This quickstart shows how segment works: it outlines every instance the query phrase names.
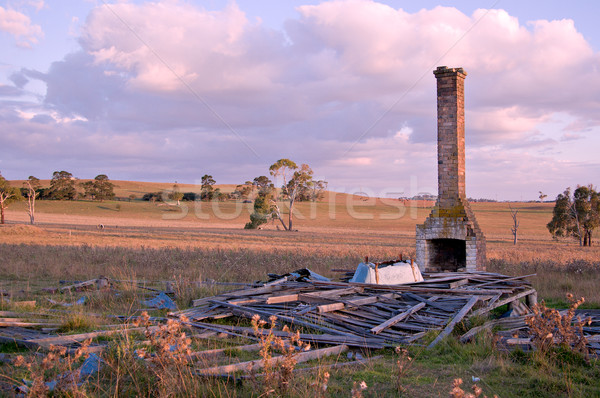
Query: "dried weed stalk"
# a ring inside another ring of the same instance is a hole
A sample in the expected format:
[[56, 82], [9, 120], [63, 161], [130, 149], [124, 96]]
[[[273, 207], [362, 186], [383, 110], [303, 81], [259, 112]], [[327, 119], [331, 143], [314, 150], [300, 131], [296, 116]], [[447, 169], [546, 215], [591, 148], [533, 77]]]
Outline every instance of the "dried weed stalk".
[[137, 351], [139, 358], [144, 358], [149, 357], [151, 362], [165, 366], [173, 364], [184, 365], [188, 363], [191, 352], [191, 340], [182, 329], [182, 322], [187, 322], [187, 318], [183, 315], [179, 320], [169, 319], [165, 325], [161, 325], [155, 330], [150, 328], [150, 316], [145, 310], [135, 324], [141, 324], [146, 328], [145, 333], [146, 338], [150, 340], [150, 346], [155, 351], [155, 355], [149, 356], [145, 349], [140, 349]]
[[402, 347], [398, 346], [395, 349], [395, 351], [398, 355], [396, 371], [396, 377], [395, 382], [397, 390], [402, 393], [406, 391], [406, 389], [403, 385], [402, 380], [406, 373], [409, 364], [411, 363], [412, 359], [409, 355], [409, 351]]
[[[469, 393], [464, 391], [461, 387], [463, 381], [461, 378], [454, 379], [453, 384], [452, 383], [453, 388], [450, 392], [450, 396], [453, 398], [475, 398], [480, 397], [483, 391], [480, 387], [475, 384], [474, 383], [472, 387], [473, 393]], [[497, 395], [494, 395], [494, 398], [498, 398]], [[488, 398], [484, 394], [483, 398]]]
[[148, 312], [144, 312], [134, 325], [146, 327], [145, 336], [149, 341], [149, 350], [141, 349], [136, 350], [136, 358], [144, 360], [147, 369], [155, 383], [150, 390], [152, 395], [161, 396], [196, 396], [203, 393], [201, 382], [194, 375], [191, 358], [191, 349], [192, 339], [188, 337], [183, 329], [183, 323], [188, 322], [187, 318], [182, 317], [178, 320], [169, 319], [166, 324], [152, 328]]
[[582, 354], [587, 358], [589, 354], [587, 347], [587, 340], [583, 331], [584, 326], [591, 324], [592, 318], [582, 319], [578, 316], [575, 320], [575, 311], [585, 300], [582, 296], [579, 300], [575, 300], [573, 295], [569, 293], [566, 296], [571, 305], [563, 316], [557, 309], [548, 308], [543, 301], [532, 308], [534, 316], [526, 320], [527, 325], [529, 326], [534, 346], [541, 352], [545, 353], [551, 348], [555, 346], [564, 346]]
[[[284, 339], [273, 334], [277, 319], [274, 315], [269, 318], [270, 323], [268, 329], [264, 329], [267, 322], [263, 320], [256, 314], [252, 319], [252, 326], [254, 333], [260, 340], [261, 349], [259, 353], [263, 362], [263, 381], [262, 385], [263, 395], [270, 395], [272, 394], [283, 395], [288, 389], [293, 376], [293, 371], [297, 363], [296, 357], [299, 352], [311, 349], [310, 345], [301, 341], [299, 332], [291, 333], [289, 339]], [[281, 357], [273, 358], [273, 351], [281, 352]], [[283, 332], [291, 332], [286, 324], [283, 328]]]
[[354, 398], [362, 398], [363, 396], [363, 391], [367, 389], [367, 385], [365, 381], [361, 381], [358, 385], [356, 381], [355, 382], [354, 380], [353, 385], [351, 392], [351, 397]]
[[322, 372], [320, 368], [317, 375], [317, 379], [309, 385], [313, 388], [313, 397], [320, 398], [325, 398], [328, 386], [329, 379], [330, 377], [330, 373], [326, 371]]
[[21, 355], [17, 356], [13, 364], [16, 367], [23, 367], [27, 369], [28, 377], [31, 381], [30, 386], [21, 389], [27, 396], [38, 397], [43, 397], [47, 396], [52, 392], [53, 395], [64, 395], [74, 397], [82, 397], [86, 396], [84, 389], [79, 385], [80, 379], [78, 371], [74, 370], [73, 365], [82, 358], [87, 358], [88, 354], [88, 348], [91, 342], [90, 338], [78, 348], [73, 355], [67, 354], [67, 348], [63, 346], [50, 345], [48, 352], [41, 361], [37, 360], [34, 356], [27, 359]]

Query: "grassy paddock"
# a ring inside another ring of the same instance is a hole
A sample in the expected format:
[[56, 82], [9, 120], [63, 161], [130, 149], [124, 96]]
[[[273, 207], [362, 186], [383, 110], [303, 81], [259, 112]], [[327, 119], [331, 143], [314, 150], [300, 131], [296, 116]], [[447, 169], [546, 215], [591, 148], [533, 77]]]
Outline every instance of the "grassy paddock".
[[[254, 248], [218, 249], [190, 247], [141, 247], [137, 248], [114, 246], [70, 245], [0, 244], [0, 256], [3, 260], [3, 266], [0, 272], [5, 290], [50, 283], [63, 279], [78, 280], [89, 279], [103, 275], [117, 279], [135, 279], [155, 281], [180, 279], [185, 281], [212, 280], [224, 282], [248, 282], [265, 279], [267, 273], [283, 273], [306, 267], [329, 277], [337, 276], [330, 270], [335, 268], [352, 269], [362, 260], [362, 255], [366, 252], [374, 259], [392, 258], [396, 252], [387, 247], [357, 246], [331, 252], [324, 248], [296, 248], [288, 249], [269, 246], [267, 250], [258, 250]], [[541, 298], [552, 301], [563, 300], [566, 292], [585, 297], [588, 305], [600, 307], [600, 291], [596, 288], [600, 283], [598, 250], [581, 250], [571, 247], [569, 255], [565, 254], [566, 249], [559, 250], [531, 248], [527, 251], [514, 249], [515, 253], [509, 249], [491, 251], [487, 270], [512, 275], [538, 274], [531, 279]], [[404, 252], [407, 256], [414, 255], [408, 247]], [[561, 252], [564, 258], [556, 257]]]
[[[40, 287], [55, 286], [59, 280], [83, 280], [104, 276], [126, 281], [176, 281], [175, 289], [182, 291], [177, 301], [180, 308], [187, 307], [192, 299], [217, 294], [219, 287], [197, 287], [191, 282], [201, 280], [244, 282], [265, 279], [267, 272], [282, 273], [304, 267], [333, 278], [332, 268], [353, 269], [366, 255], [375, 260], [391, 259], [401, 253], [406, 257], [414, 257], [414, 226], [426, 217], [431, 209], [416, 205], [414, 217], [385, 218], [400, 210], [380, 201], [370, 203], [355, 198], [358, 209], [344, 210], [347, 198], [337, 197], [341, 210], [332, 217], [327, 212], [333, 202], [318, 203], [316, 209], [321, 218], [297, 220], [298, 233], [278, 232], [272, 224], [264, 230], [243, 231], [247, 213], [231, 220], [163, 217], [173, 213], [171, 209], [137, 201], [117, 203], [73, 202], [46, 202], [38, 207], [38, 226], [25, 226], [26, 214], [13, 205], [8, 219], [14, 224], [0, 227], [0, 289], [19, 300], [37, 300], [39, 312], [50, 306], [44, 298], [73, 303], [78, 295], [40, 293]], [[558, 351], [545, 355], [497, 352], [491, 335], [481, 335], [474, 342], [459, 345], [453, 335], [430, 352], [419, 346], [408, 347], [409, 360], [390, 350], [376, 353], [362, 352], [363, 356], [384, 355], [368, 365], [330, 370], [326, 392], [321, 389], [327, 370], [320, 365], [345, 359], [332, 358], [306, 365], [317, 369], [294, 375], [285, 396], [350, 396], [352, 388], [364, 381], [368, 388], [361, 393], [366, 397], [447, 397], [456, 378], [464, 379], [463, 389], [470, 393], [471, 377], [480, 377], [484, 395], [506, 397], [577, 397], [600, 396], [598, 385], [600, 367], [571, 353]], [[538, 274], [531, 279], [541, 297], [554, 304], [563, 304], [566, 291], [586, 298], [586, 305], [600, 307], [599, 275], [600, 247], [580, 248], [572, 240], [553, 241], [545, 229], [553, 206], [546, 204], [512, 204], [519, 208], [521, 225], [519, 245], [513, 245], [510, 230], [511, 219], [507, 203], [474, 204], [477, 217], [488, 240], [488, 270], [511, 275]], [[259, 379], [238, 386], [215, 379], [198, 379], [190, 374], [190, 367], [161, 368], [156, 372], [131, 356], [136, 347], [132, 340], [107, 338], [111, 348], [102, 355], [106, 362], [102, 375], [73, 396], [260, 396], [269, 386]], [[106, 314], [132, 314], [145, 293], [122, 281], [118, 295], [108, 292], [85, 292], [88, 300], [81, 310], [66, 311], [60, 330], [66, 332], [86, 332], [113, 321]], [[7, 380], [31, 379], [36, 375], [3, 363], [0, 373]], [[219, 340], [204, 343], [194, 342], [196, 349], [219, 348], [232, 343]], [[235, 353], [223, 359], [227, 362], [255, 359]], [[16, 356], [15, 346], [0, 345], [0, 351]], [[298, 208], [305, 213], [312, 210], [302, 203]], [[3, 303], [2, 309], [17, 310]], [[102, 222], [106, 229], [96, 228]]]

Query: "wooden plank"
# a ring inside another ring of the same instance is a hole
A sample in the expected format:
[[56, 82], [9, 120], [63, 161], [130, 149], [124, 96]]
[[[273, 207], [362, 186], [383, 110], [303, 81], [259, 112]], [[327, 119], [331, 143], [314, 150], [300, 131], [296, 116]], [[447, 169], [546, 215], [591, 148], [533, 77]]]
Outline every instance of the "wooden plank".
[[430, 343], [427, 349], [431, 349], [441, 341], [441, 340], [452, 332], [456, 324], [462, 320], [471, 309], [478, 301], [480, 298], [474, 295], [448, 324], [444, 330]]
[[232, 308], [236, 312], [240, 313], [250, 318], [257, 314], [267, 318], [274, 315], [281, 321], [287, 322], [291, 324], [294, 324], [311, 328], [317, 330], [334, 334], [348, 334], [341, 331], [336, 330], [331, 328], [318, 325], [303, 321], [297, 317], [291, 317], [279, 314], [275, 314], [267, 311], [255, 309], [254, 308], [237, 306], [226, 302], [222, 302], [215, 300], [211, 302]]
[[521, 328], [526, 326], [525, 320], [529, 318], [534, 315], [528, 315], [517, 317], [496, 319], [486, 322], [482, 325], [472, 328], [460, 337], [460, 342], [465, 343], [472, 339], [474, 336], [483, 330], [491, 330], [494, 326], [499, 326], [504, 329], [507, 328]]
[[535, 273], [533, 274], [525, 275], [523, 276], [509, 277], [498, 280], [480, 284], [476, 286], [479, 287], [487, 286], [510, 281], [514, 281], [522, 279], [529, 277], [532, 277], [538, 275]]
[[376, 303], [378, 301], [382, 298], [380, 297], [389, 298], [388, 295], [382, 295], [380, 296], [376, 295], [372, 295], [374, 296], [362, 297], [346, 300], [342, 302], [335, 303], [323, 305], [317, 307], [319, 313], [323, 313], [328, 312], [340, 310], [344, 309], [347, 306], [358, 306]]
[[342, 302], [332, 303], [333, 304], [322, 305], [317, 307], [318, 312], [321, 313], [329, 312], [343, 309], [347, 306], [357, 306], [375, 303], [379, 300], [379, 296], [368, 296], [366, 297], [362, 297], [346, 300]]
[[[191, 326], [199, 328], [218, 333], [222, 333], [231, 336], [246, 338], [255, 341], [259, 341], [259, 339], [250, 334], [252, 332], [248, 331], [243, 333], [238, 333], [229, 329], [222, 327], [222, 325], [211, 324], [200, 322], [181, 322], [187, 326]], [[210, 335], [207, 337], [211, 337]]]
[[245, 289], [228, 292], [220, 294], [220, 296], [233, 297], [239, 297], [252, 296], [259, 295], [267, 293], [271, 293], [278, 290], [281, 290], [281, 286], [274, 285], [272, 286], [267, 286], [255, 288]]
[[509, 345], [531, 345], [532, 343], [531, 338], [509, 338], [505, 340], [505, 343]]
[[502, 294], [498, 294], [494, 296], [493, 296], [487, 304], [487, 307], [489, 307], [491, 306], [500, 299], [501, 295]]
[[445, 325], [447, 321], [447, 317], [442, 318], [438, 317], [428, 316], [420, 314], [413, 314], [411, 317], [411, 321], [425, 324], [432, 325], [436, 328]]
[[594, 335], [592, 336], [586, 336], [587, 341], [590, 343], [599, 343], [600, 341], [600, 335]]
[[341, 310], [345, 308], [345, 303], [341, 303], [337, 302], [339, 303], [335, 303], [317, 306], [317, 309], [319, 313], [324, 313], [336, 311]]
[[312, 281], [311, 283], [318, 286], [332, 286], [349, 285], [363, 288], [374, 291], [385, 291], [408, 292], [412, 292], [430, 294], [439, 294], [458, 295], [462, 294], [473, 295], [487, 295], [501, 293], [505, 293], [510, 290], [504, 289], [484, 289], [480, 290], [460, 289], [425, 288], [421, 288], [417, 286], [403, 285], [379, 285], [353, 282], [349, 283], [341, 282]]
[[23, 322], [27, 319], [23, 318], [14, 318], [2, 317], [1, 319], [0, 317], [0, 322]]
[[293, 294], [289, 295], [274, 296], [267, 298], [266, 303], [269, 304], [284, 303], [298, 301], [299, 295], [297, 294]]
[[429, 306], [439, 309], [446, 312], [454, 312], [454, 310], [453, 309], [443, 305], [433, 302], [438, 298], [433, 297], [429, 300], [410, 292], [406, 292], [402, 294], [417, 301], [419, 301], [425, 303]]
[[30, 322], [12, 321], [8, 322], [2, 321], [0, 321], [0, 327], [11, 327], [9, 326], [24, 327], [57, 327], [61, 326], [61, 323], [39, 322]]
[[4, 336], [0, 336], [0, 343], [5, 344], [15, 344], [22, 347], [33, 349], [37, 349], [39, 346], [38, 344], [29, 340], [18, 339], [16, 338]]
[[328, 313], [323, 316], [327, 319], [335, 319], [341, 322], [342, 324], [345, 323], [349, 325], [354, 325], [359, 326], [360, 332], [366, 332], [367, 328], [368, 329], [378, 324], [367, 319], [358, 319], [352, 316], [346, 316], [336, 313]]
[[[465, 278], [466, 279], [462, 279], [452, 282], [451, 282], [448, 284], [450, 289], [454, 289], [461, 286], [465, 285], [469, 283], [469, 279]], [[477, 285], [477, 287], [480, 287], [480, 285]]]
[[430, 331], [431, 329], [430, 327], [426, 327], [414, 324], [415, 323], [399, 322], [394, 325], [395, 328], [405, 329], [404, 330], [416, 331], [420, 332], [421, 331]]
[[406, 318], [410, 315], [426, 306], [426, 303], [422, 302], [407, 310], [389, 319], [385, 322], [375, 327], [370, 329], [371, 333], [375, 334], [379, 334], [383, 330], [401, 321]]
[[467, 276], [462, 273], [454, 275], [439, 277], [431, 277], [422, 281], [416, 282], [411, 282], [410, 285], [413, 285], [417, 286], [420, 284], [427, 284], [436, 283], [451, 282], [457, 280], [468, 278], [470, 275]]
[[[46, 338], [34, 339], [28, 341], [41, 345], [64, 345], [87, 340], [102, 336], [107, 336], [115, 334], [123, 333], [127, 333], [137, 331], [144, 331], [148, 328], [142, 327], [135, 328], [126, 329], [118, 330], [109, 330], [94, 332], [70, 335], [58, 336], [50, 337]], [[153, 331], [158, 329], [158, 326], [152, 326], [147, 329]]]
[[265, 299], [261, 299], [259, 298], [260, 296], [257, 297], [240, 299], [236, 300], [231, 300], [227, 302], [229, 302], [236, 305], [241, 305], [254, 304], [258, 303], [265, 302]]
[[[262, 343], [255, 343], [249, 345], [235, 346], [217, 349], [206, 350], [202, 351], [193, 352], [189, 354], [182, 354], [179, 356], [194, 359], [204, 359], [221, 355], [226, 354], [232, 351], [241, 351], [248, 352], [259, 351], [262, 347]], [[145, 360], [150, 361], [153, 359], [150, 357]]]
[[[261, 360], [249, 361], [227, 365], [219, 366], [208, 368], [200, 369], [195, 372], [199, 375], [217, 375], [227, 373], [233, 373], [239, 371], [255, 371], [264, 367], [266, 362], [262, 359]], [[295, 357], [296, 363], [301, 363], [316, 359], [322, 358], [326, 356], [338, 355], [348, 350], [348, 345], [338, 345], [331, 347], [298, 353]], [[277, 364], [281, 362], [285, 359], [284, 356], [279, 356], [271, 358], [272, 364]]]
[[[356, 347], [377, 349], [385, 347], [384, 341], [378, 337], [364, 337], [353, 335], [314, 334], [304, 333], [300, 333], [300, 340], [304, 342], [328, 344], [344, 344]], [[242, 335], [254, 335], [255, 331], [251, 327], [247, 327], [228, 325], [220, 325], [195, 322], [188, 325], [200, 328], [204, 328], [231, 333], [236, 333]], [[294, 333], [275, 330], [263, 330], [262, 334], [272, 334], [281, 337], [289, 338]]]
[[78, 283], [63, 287], [59, 289], [62, 292], [72, 289], [77, 289], [86, 288], [96, 284], [98, 282], [98, 278], [94, 279]]
[[502, 300], [496, 301], [493, 305], [482, 308], [472, 313], [469, 318], [487, 313], [496, 308], [514, 301], [526, 296], [532, 293], [536, 292], [536, 290], [532, 288]]
[[364, 289], [357, 287], [345, 288], [333, 287], [332, 289], [326, 290], [322, 290], [311, 292], [302, 293], [305, 295], [317, 297], [327, 297], [327, 298], [358, 293], [362, 293]]

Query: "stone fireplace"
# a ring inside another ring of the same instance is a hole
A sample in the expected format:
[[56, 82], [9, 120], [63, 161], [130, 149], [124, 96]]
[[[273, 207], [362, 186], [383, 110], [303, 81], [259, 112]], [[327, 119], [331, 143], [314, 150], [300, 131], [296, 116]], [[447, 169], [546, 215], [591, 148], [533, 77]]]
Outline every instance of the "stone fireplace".
[[485, 269], [485, 239], [467, 199], [465, 192], [465, 139], [464, 104], [464, 81], [467, 74], [462, 68], [448, 68], [440, 65], [434, 72], [437, 82], [438, 146], [438, 198], [434, 208], [424, 223], [416, 226], [416, 260], [421, 272], [454, 271], [472, 271]]

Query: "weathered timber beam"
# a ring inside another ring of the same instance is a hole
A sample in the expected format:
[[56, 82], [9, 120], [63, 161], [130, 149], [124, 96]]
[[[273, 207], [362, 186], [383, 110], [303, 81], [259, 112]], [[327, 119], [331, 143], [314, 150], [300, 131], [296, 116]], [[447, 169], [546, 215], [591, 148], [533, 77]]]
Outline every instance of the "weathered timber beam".
[[467, 303], [448, 324], [444, 330], [430, 343], [427, 349], [431, 349], [441, 341], [441, 340], [452, 332], [456, 324], [462, 320], [471, 309], [478, 301], [480, 297], [473, 296]]
[[391, 318], [385, 322], [369, 330], [374, 334], [379, 334], [383, 330], [390, 327], [406, 318], [410, 315], [426, 306], [426, 303], [422, 302], [412, 307], [406, 311]]

